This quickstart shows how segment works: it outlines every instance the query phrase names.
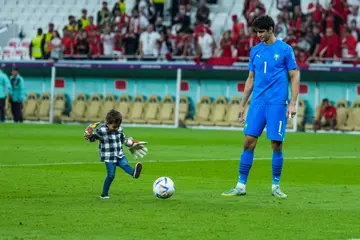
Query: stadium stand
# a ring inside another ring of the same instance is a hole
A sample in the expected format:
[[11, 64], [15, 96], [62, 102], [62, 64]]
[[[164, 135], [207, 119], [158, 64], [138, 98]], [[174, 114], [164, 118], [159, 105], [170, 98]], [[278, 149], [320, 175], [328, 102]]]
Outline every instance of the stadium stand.
[[165, 95], [160, 104], [160, 108], [158, 121], [162, 124], [174, 124], [175, 114], [174, 109], [175, 111], [175, 105], [174, 98], [170, 95]]
[[67, 122], [76, 121], [80, 122], [84, 122], [85, 120], [85, 115], [87, 104], [87, 96], [83, 93], [79, 93], [73, 101], [72, 103], [72, 107], [69, 118], [68, 116], [63, 116], [61, 120]]
[[38, 104], [38, 115], [37, 113], [38, 119], [36, 120], [47, 121], [49, 120], [50, 108], [50, 95], [48, 92], [44, 92], [40, 98]]
[[54, 121], [57, 122], [61, 122], [62, 117], [66, 116], [66, 106], [67, 102], [66, 101], [66, 97], [64, 93], [60, 92], [56, 94], [54, 101]]
[[201, 125], [206, 124], [210, 121], [210, 117], [212, 104], [210, 97], [206, 96], [202, 96], [200, 100], [196, 105], [196, 110], [195, 114], [194, 119], [188, 119], [185, 121], [186, 125], [191, 125], [189, 126], [196, 125]]
[[[115, 104], [115, 109], [121, 112], [122, 114], [124, 124], [125, 123], [130, 123], [130, 117], [131, 119], [130, 113], [131, 105], [131, 100], [128, 94], [121, 94], [118, 100]], [[139, 101], [141, 96], [137, 96], [139, 97], [138, 100]], [[142, 98], [141, 101], [143, 100]]]
[[33, 121], [38, 120], [38, 110], [37, 112], [38, 104], [38, 97], [36, 93], [34, 92], [29, 92], [24, 103], [23, 112], [23, 117], [25, 120], [29, 120]]

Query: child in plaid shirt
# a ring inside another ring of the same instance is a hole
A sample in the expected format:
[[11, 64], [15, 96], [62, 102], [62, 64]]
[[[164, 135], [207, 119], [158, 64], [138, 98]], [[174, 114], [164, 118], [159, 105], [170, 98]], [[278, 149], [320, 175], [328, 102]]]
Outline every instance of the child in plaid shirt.
[[134, 168], [130, 166], [122, 148], [122, 144], [128, 147], [135, 158], [145, 156], [147, 152], [146, 142], [139, 142], [135, 141], [131, 138], [125, 138], [125, 135], [121, 126], [122, 120], [122, 114], [114, 109], [106, 114], [106, 123], [101, 125], [97, 128], [100, 123], [95, 123], [88, 126], [85, 131], [84, 136], [85, 139], [91, 142], [99, 141], [100, 162], [105, 162], [107, 172], [107, 176], [105, 179], [103, 189], [100, 198], [105, 199], [109, 198], [108, 192], [111, 184], [115, 177], [116, 165], [134, 178], [139, 178], [142, 169], [142, 165], [139, 161]]

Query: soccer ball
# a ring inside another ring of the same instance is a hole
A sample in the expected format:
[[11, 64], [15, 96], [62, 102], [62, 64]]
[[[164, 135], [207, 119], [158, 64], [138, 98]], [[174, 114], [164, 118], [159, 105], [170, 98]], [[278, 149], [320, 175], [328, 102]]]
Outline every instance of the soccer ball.
[[153, 191], [156, 197], [163, 199], [169, 198], [174, 194], [175, 190], [175, 186], [173, 181], [168, 177], [158, 177], [160, 178], [156, 179], [153, 185]]

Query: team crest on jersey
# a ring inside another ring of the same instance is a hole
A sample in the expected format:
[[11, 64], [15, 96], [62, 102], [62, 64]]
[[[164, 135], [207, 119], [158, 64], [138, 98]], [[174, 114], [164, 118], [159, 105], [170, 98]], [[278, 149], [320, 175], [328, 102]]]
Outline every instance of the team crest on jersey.
[[280, 56], [279, 54], [275, 54], [274, 57], [275, 60], [278, 60]]

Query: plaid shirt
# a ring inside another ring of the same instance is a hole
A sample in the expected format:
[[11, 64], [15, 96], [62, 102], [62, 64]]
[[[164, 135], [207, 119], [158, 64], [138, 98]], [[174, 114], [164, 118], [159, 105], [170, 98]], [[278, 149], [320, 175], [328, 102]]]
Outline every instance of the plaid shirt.
[[99, 139], [99, 145], [100, 158], [101, 162], [117, 162], [117, 160], [122, 158], [124, 156], [124, 152], [122, 146], [126, 139], [122, 127], [119, 128], [119, 130], [110, 133], [108, 128], [105, 124], [101, 124], [96, 130], [95, 132], [89, 139], [90, 142], [94, 142]]

